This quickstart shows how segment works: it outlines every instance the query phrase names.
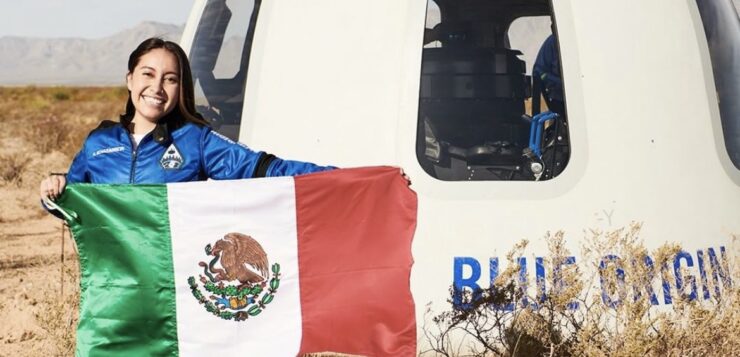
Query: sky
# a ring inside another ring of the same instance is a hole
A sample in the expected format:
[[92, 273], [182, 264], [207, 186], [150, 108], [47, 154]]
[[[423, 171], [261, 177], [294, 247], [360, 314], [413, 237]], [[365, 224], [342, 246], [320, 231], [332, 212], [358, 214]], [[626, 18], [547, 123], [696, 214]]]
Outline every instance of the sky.
[[[0, 13], [4, 19], [0, 23], [0, 37], [9, 36], [55, 38], [64, 37], [77, 37], [90, 39], [105, 37], [134, 26], [144, 21], [152, 21], [180, 25], [186, 22], [193, 0], [187, 0], [0, 0]], [[736, 7], [740, 8], [740, 0], [732, 0]]]
[[76, 37], [90, 39], [105, 37], [135, 26], [144, 21], [153, 21], [178, 25], [183, 25], [188, 18], [193, 0], [120, 0], [116, 1], [100, 0], [0, 0], [0, 13], [3, 19], [0, 23], [0, 37], [9, 36], [55, 38], [66, 37]]

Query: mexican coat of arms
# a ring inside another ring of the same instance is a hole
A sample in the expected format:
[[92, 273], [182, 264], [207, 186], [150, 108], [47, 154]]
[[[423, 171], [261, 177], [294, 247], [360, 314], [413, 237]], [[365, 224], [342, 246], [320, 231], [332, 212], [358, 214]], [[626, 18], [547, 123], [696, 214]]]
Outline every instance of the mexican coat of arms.
[[268, 257], [261, 245], [251, 236], [239, 233], [229, 233], [212, 245], [208, 244], [205, 248], [205, 253], [212, 257], [208, 263], [204, 261], [198, 262], [203, 272], [197, 276], [189, 276], [188, 281], [193, 296], [204, 306], [205, 310], [222, 319], [227, 320], [242, 321], [260, 314], [273, 300], [280, 283], [280, 266], [277, 262], [269, 266]]

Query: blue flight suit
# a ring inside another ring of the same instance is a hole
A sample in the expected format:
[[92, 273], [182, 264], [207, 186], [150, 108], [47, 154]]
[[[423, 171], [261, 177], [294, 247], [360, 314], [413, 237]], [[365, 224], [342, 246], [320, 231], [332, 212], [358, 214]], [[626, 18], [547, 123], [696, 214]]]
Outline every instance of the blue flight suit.
[[541, 81], [543, 89], [543, 94], [550, 110], [556, 112], [562, 116], [564, 115], [564, 98], [562, 80], [558, 47], [555, 35], [550, 35], [543, 43], [538, 53], [533, 69], [533, 76]]
[[289, 176], [333, 169], [333, 167], [319, 166], [311, 163], [283, 160], [269, 154], [252, 150], [245, 145], [235, 142], [205, 126], [189, 123], [185, 123], [170, 132], [165, 125], [158, 125], [153, 132], [144, 137], [135, 150], [128, 130], [121, 123], [105, 122], [97, 129], [92, 131], [86, 140], [81, 151], [76, 155], [66, 176], [68, 184], [78, 182], [116, 184], [126, 183], [135, 184], [145, 184], [194, 181], [209, 179], [237, 179], [272, 176]]

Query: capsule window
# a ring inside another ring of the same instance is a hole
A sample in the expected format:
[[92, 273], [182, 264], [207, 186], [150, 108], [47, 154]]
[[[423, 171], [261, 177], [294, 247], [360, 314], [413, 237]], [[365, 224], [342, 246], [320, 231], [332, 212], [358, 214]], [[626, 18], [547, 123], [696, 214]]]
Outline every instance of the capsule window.
[[189, 57], [195, 86], [196, 110], [201, 113], [214, 129], [232, 139], [237, 140], [241, 118], [252, 43], [261, 0], [208, 0], [197, 28]]
[[490, 0], [455, 1], [451, 0], [429, 0], [423, 45], [416, 147], [417, 158], [424, 171], [433, 177], [444, 181], [481, 180], [547, 180], [559, 175], [566, 167], [570, 154], [567, 117], [557, 38], [549, 0], [518, 2]]
[[738, 2], [722, 1], [708, 1], [696, 0], [699, 10], [708, 44], [712, 67], [714, 80], [726, 149], [732, 162], [736, 168], [740, 169], [740, 20], [738, 16]]

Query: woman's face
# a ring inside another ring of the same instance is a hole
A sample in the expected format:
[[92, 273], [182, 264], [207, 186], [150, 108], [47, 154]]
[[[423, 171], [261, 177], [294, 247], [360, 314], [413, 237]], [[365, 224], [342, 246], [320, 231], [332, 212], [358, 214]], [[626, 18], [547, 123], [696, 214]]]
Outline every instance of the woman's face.
[[180, 74], [177, 58], [167, 50], [159, 48], [152, 50], [140, 57], [138, 63], [132, 72], [127, 75], [127, 86], [131, 94], [131, 98], [136, 111], [133, 119], [135, 121], [144, 119], [150, 122], [155, 123], [174, 109], [179, 99]]

